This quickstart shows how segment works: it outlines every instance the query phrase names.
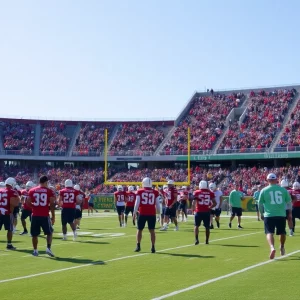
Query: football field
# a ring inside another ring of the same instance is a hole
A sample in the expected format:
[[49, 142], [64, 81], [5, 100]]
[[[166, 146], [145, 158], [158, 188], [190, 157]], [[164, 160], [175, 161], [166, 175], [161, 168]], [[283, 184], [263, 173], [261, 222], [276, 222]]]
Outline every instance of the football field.
[[[187, 223], [180, 223], [180, 230], [176, 233], [172, 224], [167, 232], [157, 231], [156, 254], [150, 254], [150, 240], [148, 232], [145, 228], [140, 253], [134, 253], [136, 244], [135, 237], [136, 231], [130, 216], [127, 228], [119, 228], [116, 214], [98, 213], [88, 218], [84, 213], [77, 241], [72, 242], [72, 236], [66, 241], [61, 241], [60, 217], [57, 213], [52, 249], [56, 257], [52, 259], [45, 254], [46, 242], [43, 237], [39, 237], [39, 257], [32, 257], [31, 237], [27, 236], [19, 236], [20, 230], [14, 235], [13, 244], [18, 249], [12, 252], [6, 250], [6, 233], [2, 230], [0, 234], [0, 263], [1, 267], [0, 278], [1, 299], [133, 299], [273, 299], [294, 299], [297, 294], [300, 254], [300, 233], [296, 232], [294, 237], [287, 236], [286, 255], [280, 258], [278, 241], [276, 239], [277, 259], [273, 261], [268, 260], [269, 250], [263, 230], [263, 222], [259, 222], [250, 213], [243, 221], [244, 230], [238, 230], [234, 219], [232, 229], [228, 229], [228, 219], [226, 215], [221, 216], [221, 228], [211, 230], [210, 245], [203, 244], [204, 236], [204, 228], [200, 226], [200, 245], [194, 246], [193, 221], [191, 215]], [[20, 222], [17, 228], [21, 230]]]

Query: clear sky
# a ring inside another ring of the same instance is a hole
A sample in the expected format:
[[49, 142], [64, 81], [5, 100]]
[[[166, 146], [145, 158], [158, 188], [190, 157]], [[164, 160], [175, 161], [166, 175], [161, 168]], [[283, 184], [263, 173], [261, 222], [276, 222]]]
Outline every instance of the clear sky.
[[47, 118], [98, 119], [163, 119], [176, 118], [195, 90], [202, 91], [206, 88], [223, 89], [290, 84], [299, 83], [300, 61], [299, 15], [300, 11], [300, 1], [256, 0], [194, 0], [94, 0], [8, 1], [0, 0], [0, 115]]

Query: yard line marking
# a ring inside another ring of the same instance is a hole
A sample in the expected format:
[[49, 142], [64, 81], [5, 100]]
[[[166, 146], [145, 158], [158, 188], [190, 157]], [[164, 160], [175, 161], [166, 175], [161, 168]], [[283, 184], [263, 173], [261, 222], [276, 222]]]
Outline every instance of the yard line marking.
[[292, 255], [296, 254], [300, 252], [300, 250], [296, 250], [298, 251], [295, 251], [280, 257], [273, 260], [268, 260], [242, 269], [225, 275], [208, 280], [198, 284], [193, 285], [189, 287], [179, 290], [170, 293], [159, 297], [154, 298], [151, 300], [160, 300], [164, 299], [192, 290], [217, 281], [231, 277], [235, 275], [243, 273], [253, 269], [273, 262], [277, 260], [283, 259]]
[[[0, 284], [4, 283], [9, 282], [20, 280], [37, 277], [45, 275], [57, 273], [72, 270], [86, 267], [95, 265], [99, 265], [111, 262], [127, 259], [134, 258], [142, 256], [150, 255], [154, 255], [155, 254], [147, 253], [141, 253], [139, 254], [132, 255], [116, 258], [111, 259], [104, 261], [97, 261], [92, 263], [84, 264], [76, 266], [66, 268], [58, 269], [50, 271], [39, 273], [28, 275], [12, 278], [0, 280]], [[214, 242], [224, 240], [243, 237], [257, 234], [262, 232], [253, 232], [255, 233], [251, 233], [243, 235], [238, 235], [225, 238], [218, 239], [212, 240], [209, 242]], [[189, 244], [191, 245], [186, 245], [170, 248], [165, 249], [157, 251], [157, 252], [161, 252], [180, 249], [185, 247], [196, 246], [193, 244]]]

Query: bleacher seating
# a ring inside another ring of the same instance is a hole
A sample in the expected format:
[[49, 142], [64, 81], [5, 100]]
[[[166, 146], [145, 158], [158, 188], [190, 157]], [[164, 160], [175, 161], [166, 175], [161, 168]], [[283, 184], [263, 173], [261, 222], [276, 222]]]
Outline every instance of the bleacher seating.
[[284, 117], [295, 96], [295, 90], [288, 90], [276, 90], [269, 92], [261, 91], [257, 93], [251, 91], [249, 102], [247, 107], [248, 111], [242, 123], [234, 122], [230, 125], [229, 130], [219, 148], [218, 153], [247, 152], [264, 152], [269, 149], [275, 136], [281, 128]]
[[190, 127], [190, 147], [192, 151], [201, 153], [203, 151], [211, 150], [224, 129], [226, 118], [232, 109], [239, 106], [244, 98], [244, 95], [240, 93], [238, 94], [233, 93], [229, 95], [219, 94], [215, 94], [208, 96], [202, 96], [195, 98], [188, 113], [176, 129], [170, 140], [164, 145], [164, 148], [160, 155], [181, 154], [187, 154], [187, 128]]
[[16, 154], [32, 154], [34, 148], [35, 128], [35, 124], [28, 122], [24, 121], [20, 122], [14, 121], [8, 122], [10, 121], [2, 121], [1, 124], [2, 128], [3, 148], [9, 152], [7, 153]]

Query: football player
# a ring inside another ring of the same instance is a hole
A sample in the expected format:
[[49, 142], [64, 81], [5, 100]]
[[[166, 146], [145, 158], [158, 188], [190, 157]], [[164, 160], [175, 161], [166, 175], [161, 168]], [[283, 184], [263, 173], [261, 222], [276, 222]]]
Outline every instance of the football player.
[[291, 193], [290, 192], [292, 199], [292, 217], [293, 227], [292, 229], [294, 234], [295, 230], [296, 218], [300, 219], [300, 183], [298, 182], [294, 182], [293, 185]]
[[[187, 220], [187, 206], [188, 198], [189, 194], [186, 186], [183, 186], [179, 196], [179, 205], [178, 210], [181, 215], [182, 219], [181, 220], [186, 222]], [[185, 216], [185, 220], [184, 218]]]
[[[288, 206], [287, 204], [286, 211], [286, 218], [290, 232], [290, 236], [293, 236], [294, 235], [293, 228], [293, 223], [289, 221], [290, 220], [288, 218], [289, 214], [290, 209], [289, 211]], [[280, 186], [286, 189], [291, 196], [292, 189], [290, 188], [289, 187], [289, 183], [287, 179], [285, 178], [283, 178], [280, 183]]]
[[199, 227], [202, 221], [205, 228], [206, 244], [209, 244], [210, 228], [210, 210], [216, 206], [215, 195], [213, 192], [208, 189], [208, 185], [207, 181], [201, 180], [199, 184], [199, 190], [194, 191], [194, 199], [192, 203], [193, 209], [195, 213], [195, 222], [194, 227], [195, 241], [195, 245], [199, 245]]
[[75, 222], [75, 224], [76, 230], [80, 230], [80, 222], [82, 218], [83, 204], [84, 206], [85, 193], [80, 189], [80, 185], [76, 184], [74, 187], [74, 189], [78, 191], [80, 195], [80, 200], [81, 200], [80, 204], [76, 204]]
[[141, 249], [140, 245], [142, 237], [142, 232], [145, 226], [146, 222], [147, 222], [151, 238], [152, 247], [150, 252], [155, 253], [155, 242], [156, 238], [155, 233], [156, 213], [160, 214], [159, 191], [152, 189], [152, 180], [147, 177], [142, 180], [142, 188], [138, 190], [134, 210], [134, 214], [133, 218], [136, 219], [136, 212], [139, 211], [139, 217], [137, 223], [138, 230], [137, 231], [137, 244], [135, 252], [139, 252]]
[[19, 234], [21, 235], [25, 235], [29, 233], [28, 232], [26, 224], [26, 220], [29, 216], [30, 222], [31, 220], [32, 208], [27, 205], [26, 201], [29, 195], [29, 190], [34, 187], [34, 183], [32, 181], [28, 181], [24, 190], [21, 191], [21, 200], [22, 206], [21, 221], [23, 228], [23, 232]]
[[210, 191], [214, 193], [215, 197], [216, 205], [211, 211], [210, 222], [210, 229], [212, 229], [214, 228], [213, 223], [213, 217], [215, 217], [215, 220], [218, 228], [220, 228], [220, 218], [222, 202], [223, 200], [222, 195], [223, 195], [222, 191], [218, 190], [215, 183], [210, 183], [209, 186]]
[[126, 197], [126, 192], [124, 192], [123, 187], [120, 185], [117, 186], [117, 190], [114, 194], [114, 196], [115, 206], [118, 214], [118, 218], [120, 225], [120, 227], [125, 227], [124, 220], [125, 203]]
[[[134, 192], [134, 188], [133, 186], [129, 186], [128, 188], [128, 192], [126, 192], [126, 200], [125, 217], [125, 226], [127, 226], [127, 224], [128, 214], [131, 213], [133, 217], [133, 214], [136, 197], [136, 193]], [[133, 218], [133, 224], [135, 227], [135, 221]]]

